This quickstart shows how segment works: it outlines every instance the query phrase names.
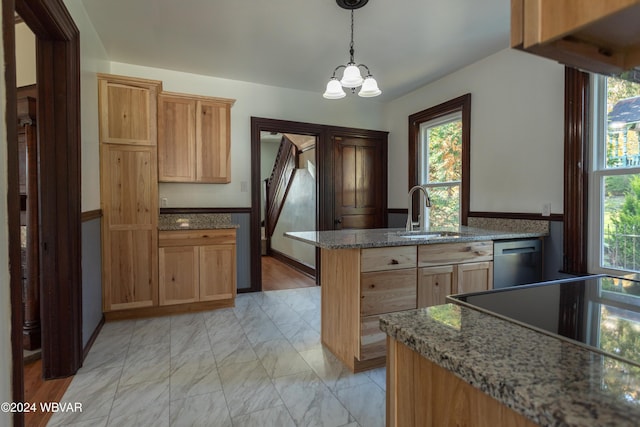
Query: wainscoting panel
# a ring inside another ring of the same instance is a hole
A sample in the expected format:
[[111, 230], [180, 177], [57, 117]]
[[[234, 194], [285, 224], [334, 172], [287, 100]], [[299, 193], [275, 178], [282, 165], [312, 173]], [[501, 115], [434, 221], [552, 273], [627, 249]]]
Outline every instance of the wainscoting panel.
[[250, 213], [235, 213], [231, 212], [231, 222], [239, 225], [237, 232], [236, 265], [237, 263], [237, 289], [247, 289], [251, 287], [251, 277], [250, 236]]
[[101, 272], [101, 218], [99, 217], [82, 222], [81, 236], [82, 244], [82, 248], [81, 252], [82, 260], [82, 331], [83, 347], [85, 347], [101, 321], [102, 317], [102, 295]]

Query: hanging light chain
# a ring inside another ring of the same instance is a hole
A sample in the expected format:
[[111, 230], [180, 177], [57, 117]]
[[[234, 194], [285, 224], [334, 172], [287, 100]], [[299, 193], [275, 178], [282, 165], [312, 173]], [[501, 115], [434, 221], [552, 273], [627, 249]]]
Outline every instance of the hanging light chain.
[[352, 8], [351, 13], [351, 32], [350, 53], [350, 62], [352, 63], [356, 62], [354, 60], [354, 12]]

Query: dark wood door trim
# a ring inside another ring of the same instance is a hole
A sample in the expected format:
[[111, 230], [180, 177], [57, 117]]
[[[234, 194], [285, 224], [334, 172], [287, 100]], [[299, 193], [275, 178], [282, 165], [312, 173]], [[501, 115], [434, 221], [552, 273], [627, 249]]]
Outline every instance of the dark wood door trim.
[[[24, 402], [24, 368], [22, 350], [22, 327], [23, 323], [22, 306], [22, 288], [20, 268], [21, 262], [20, 231], [20, 213], [19, 172], [18, 168], [19, 162], [17, 132], [17, 101], [15, 55], [15, 5], [14, 0], [2, 0], [4, 64], [4, 81], [6, 93], [5, 129], [7, 140], [7, 177], [8, 181], [7, 196], [7, 206], [9, 245], [9, 265], [11, 309], [11, 338], [12, 360], [12, 397], [15, 402]], [[24, 413], [18, 412], [13, 415], [13, 425], [20, 427], [24, 425]]]
[[[39, 142], [40, 161], [39, 170], [40, 217], [41, 293], [43, 376], [48, 379], [73, 375], [81, 365], [82, 357], [81, 257], [80, 158], [80, 65], [79, 32], [66, 8], [61, 0], [3, 0], [3, 29], [5, 48], [7, 107], [7, 123], [15, 122], [16, 93], [15, 72], [15, 45], [14, 10], [17, 11], [36, 36]], [[19, 201], [12, 191], [17, 188], [18, 176], [11, 165], [8, 172], [9, 192], [10, 246], [12, 302], [12, 339], [16, 327], [21, 327], [22, 317], [18, 301], [14, 295], [20, 288], [18, 273], [12, 268], [20, 263], [12, 261], [19, 255], [19, 234], [15, 216], [19, 214]], [[13, 339], [14, 365], [14, 401], [23, 401], [21, 346]], [[14, 148], [15, 131], [8, 125], [9, 153], [12, 159], [17, 152]], [[21, 417], [15, 417], [15, 425], [21, 425], [23, 421]]]
[[590, 88], [590, 79], [589, 74], [570, 67], [565, 67], [565, 124], [564, 147], [564, 215], [565, 219], [563, 231], [564, 237], [563, 271], [572, 274], [582, 274], [587, 273], [587, 212], [588, 176], [587, 167], [589, 159], [588, 147], [590, 123], [589, 118]]
[[[311, 135], [317, 137], [316, 156], [317, 213], [316, 224], [316, 230], [333, 230], [334, 218], [334, 201], [333, 190], [334, 186], [333, 167], [333, 137], [338, 136], [360, 137], [373, 139], [377, 138], [384, 141], [383, 182], [383, 192], [384, 220], [387, 221], [387, 140], [388, 132], [382, 131], [359, 129], [264, 118], [251, 117], [251, 186], [252, 190], [251, 203], [251, 268], [252, 286], [248, 291], [261, 291], [261, 278], [260, 245], [261, 241], [260, 222], [260, 194], [261, 190], [260, 173], [260, 131]], [[319, 250], [316, 250], [316, 282], [319, 283], [320, 261]]]

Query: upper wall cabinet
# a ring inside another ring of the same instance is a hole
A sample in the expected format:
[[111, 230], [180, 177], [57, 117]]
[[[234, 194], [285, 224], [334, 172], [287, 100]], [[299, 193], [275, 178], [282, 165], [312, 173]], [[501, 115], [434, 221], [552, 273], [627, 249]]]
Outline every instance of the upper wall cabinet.
[[158, 145], [159, 181], [166, 182], [229, 183], [231, 179], [230, 166], [230, 108], [236, 100], [162, 92], [158, 98]]
[[157, 88], [161, 88], [161, 82], [133, 78], [108, 75], [99, 75], [100, 131], [100, 142], [105, 143], [135, 145], [156, 145], [157, 127], [157, 121], [155, 108], [157, 93]]
[[558, 61], [566, 65], [603, 74], [616, 74], [640, 66], [640, 0], [511, 0], [511, 46]]

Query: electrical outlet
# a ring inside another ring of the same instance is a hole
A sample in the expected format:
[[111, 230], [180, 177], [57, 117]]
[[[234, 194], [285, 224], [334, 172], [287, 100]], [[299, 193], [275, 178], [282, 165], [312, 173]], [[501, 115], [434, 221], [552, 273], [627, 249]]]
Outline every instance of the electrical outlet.
[[164, 197], [162, 197], [161, 200], [161, 207], [168, 207], [168, 198]]
[[551, 214], [551, 203], [544, 203], [542, 207], [542, 216], [550, 216]]

